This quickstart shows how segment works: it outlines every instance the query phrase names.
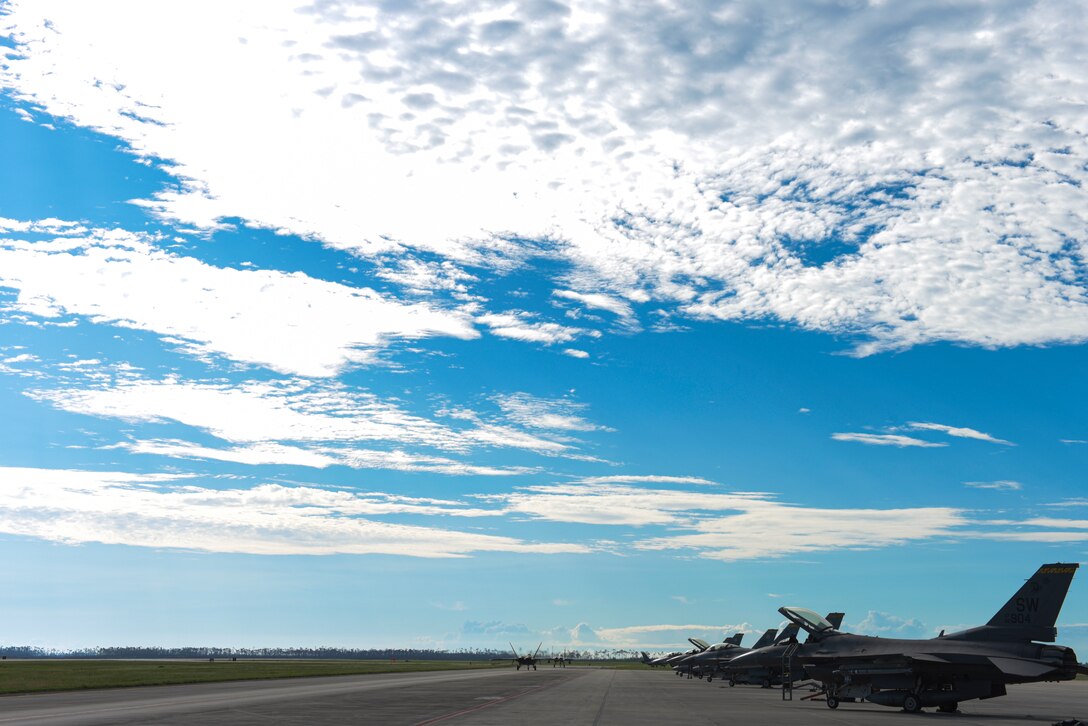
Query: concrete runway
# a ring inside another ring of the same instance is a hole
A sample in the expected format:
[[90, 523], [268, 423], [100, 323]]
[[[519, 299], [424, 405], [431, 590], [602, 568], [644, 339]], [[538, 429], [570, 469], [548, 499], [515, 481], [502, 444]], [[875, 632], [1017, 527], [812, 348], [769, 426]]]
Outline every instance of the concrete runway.
[[795, 701], [782, 702], [779, 691], [677, 678], [672, 672], [546, 667], [534, 672], [509, 670], [393, 674], [118, 689], [0, 697], [0, 726], [100, 724], [347, 724], [489, 726], [562, 724], [574, 726], [655, 726], [689, 720], [699, 724], [833, 724], [930, 723], [1024, 725], [1040, 726], [1071, 718], [1088, 719], [1088, 681], [1012, 686], [1008, 697], [964, 703], [959, 714], [939, 714], [930, 708], [920, 717], [869, 704], [843, 704], [833, 712], [820, 701], [800, 701], [807, 691], [795, 690]]

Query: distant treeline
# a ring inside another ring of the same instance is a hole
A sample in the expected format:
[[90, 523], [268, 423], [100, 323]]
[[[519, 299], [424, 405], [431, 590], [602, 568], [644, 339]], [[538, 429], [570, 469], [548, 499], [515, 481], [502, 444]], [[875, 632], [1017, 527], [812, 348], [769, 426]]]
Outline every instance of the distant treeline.
[[[231, 648], [209, 647], [102, 647], [73, 650], [47, 649], [29, 646], [0, 646], [0, 656], [23, 659], [46, 658], [100, 658], [123, 659], [191, 658], [302, 659], [415, 660], [449, 660], [453, 661], [482, 660], [512, 657], [511, 652], [486, 649], [435, 650], [431, 649], [351, 649], [327, 647], [311, 648]], [[625, 650], [569, 650], [561, 651], [564, 658], [580, 660], [621, 660], [639, 657], [636, 652]], [[542, 651], [539, 657], [544, 659], [552, 657]]]

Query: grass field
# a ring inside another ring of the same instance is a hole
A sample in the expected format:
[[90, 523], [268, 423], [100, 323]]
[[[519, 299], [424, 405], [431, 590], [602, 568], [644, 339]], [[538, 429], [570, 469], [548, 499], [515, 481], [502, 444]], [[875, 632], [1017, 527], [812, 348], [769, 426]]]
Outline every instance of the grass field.
[[507, 662], [492, 664], [486, 661], [357, 661], [305, 660], [275, 661], [261, 660], [232, 662], [228, 660], [206, 661], [131, 661], [109, 660], [49, 660], [0, 661], [0, 694], [5, 694], [134, 686], [303, 677], [510, 667]]

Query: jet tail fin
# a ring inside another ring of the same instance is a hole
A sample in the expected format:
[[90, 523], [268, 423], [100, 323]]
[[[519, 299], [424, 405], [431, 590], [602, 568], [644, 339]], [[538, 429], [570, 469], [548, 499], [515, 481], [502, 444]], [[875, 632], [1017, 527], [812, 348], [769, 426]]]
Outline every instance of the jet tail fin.
[[840, 612], [832, 612], [827, 614], [826, 619], [832, 625], [835, 630], [840, 630], [842, 622], [844, 618], [844, 613]]
[[765, 631], [752, 647], [753, 650], [771, 645], [774, 641], [778, 631], [776, 628], [772, 628]]
[[725, 639], [724, 642], [733, 644], [731, 645], [739, 646], [745, 633], [741, 633], [737, 633]]
[[1042, 565], [1036, 572], [989, 621], [987, 625], [1009, 631], [1009, 635], [1016, 634], [1027, 640], [1039, 640], [1050, 642], [1056, 640], [1056, 630], [1054, 626], [1065, 599], [1073, 577], [1078, 567], [1079, 563], [1052, 563]]
[[779, 633], [774, 642], [777, 643], [785, 641], [791, 638], [796, 637], [800, 627], [795, 623], [789, 622]]

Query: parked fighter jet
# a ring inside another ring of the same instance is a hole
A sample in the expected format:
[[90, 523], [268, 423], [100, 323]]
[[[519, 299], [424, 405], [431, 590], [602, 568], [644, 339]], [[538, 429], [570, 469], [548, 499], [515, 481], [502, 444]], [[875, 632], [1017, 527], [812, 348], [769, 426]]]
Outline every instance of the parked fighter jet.
[[710, 646], [707, 642], [697, 638], [689, 638], [688, 640], [694, 647], [693, 649], [685, 652], [676, 652], [668, 654], [652, 661], [651, 665], [671, 666], [684, 657], [704, 650]]
[[689, 675], [701, 678], [705, 677], [708, 683], [712, 681], [717, 672], [727, 663], [737, 656], [768, 645], [774, 642], [775, 637], [778, 632], [776, 628], [770, 628], [764, 633], [752, 648], [740, 647], [740, 637], [734, 642], [728, 639], [724, 642], [712, 645], [707, 649], [699, 653], [689, 656], [678, 663], [675, 668], [687, 668]]
[[[744, 633], [737, 633], [727, 638], [723, 642], [711, 645], [701, 651], [684, 656], [672, 664], [678, 675], [696, 676], [701, 678], [709, 666], [716, 664], [719, 657], [728, 660], [734, 655], [725, 656], [726, 652], [732, 652], [738, 649], [743, 638]], [[742, 648], [739, 652], [748, 652], [748, 648]]]
[[985, 625], [925, 640], [888, 639], [841, 633], [814, 612], [800, 608], [779, 608], [782, 614], [810, 633], [810, 639], [796, 650], [795, 658], [810, 676], [822, 682], [829, 708], [835, 708], [843, 701], [865, 700], [915, 713], [927, 706], [937, 706], [941, 712], [955, 712], [960, 701], [1005, 696], [1007, 684], [1074, 679], [1078, 673], [1088, 674], [1088, 669], [1080, 665], [1072, 648], [1038, 643], [1055, 641], [1057, 633], [1055, 623], [1078, 565], [1074, 563], [1044, 564]]
[[[797, 635], [800, 629], [798, 623], [790, 622], [782, 629], [772, 645], [759, 649], [753, 649], [752, 654], [739, 663], [737, 658], [731, 661], [723, 667], [723, 677], [728, 677], [730, 687], [739, 683], [758, 684], [764, 688], [781, 684], [783, 680], [784, 663], [783, 658], [785, 652], [792, 647], [796, 648], [798, 642]], [[836, 630], [841, 624], [844, 614], [840, 612], [832, 612], [827, 615], [827, 620]], [[797, 672], [790, 671], [791, 682], [805, 677], [802, 669]]]

